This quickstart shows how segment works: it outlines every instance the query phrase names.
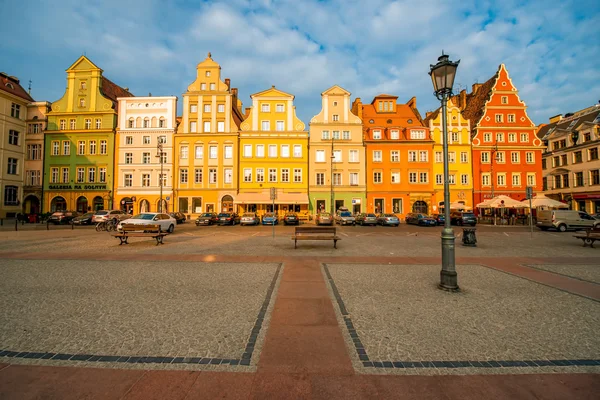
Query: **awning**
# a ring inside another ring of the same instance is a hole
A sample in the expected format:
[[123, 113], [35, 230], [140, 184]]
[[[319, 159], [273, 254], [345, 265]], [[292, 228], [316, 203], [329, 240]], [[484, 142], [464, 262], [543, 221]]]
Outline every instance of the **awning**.
[[[246, 193], [239, 193], [234, 200], [234, 204], [271, 204], [274, 202], [270, 198], [270, 192], [248, 192]], [[277, 194], [277, 199], [275, 200], [275, 204], [309, 204], [307, 193], [293, 192], [286, 193], [279, 190]]]
[[277, 197], [274, 204], [309, 204], [308, 197], [307, 193], [284, 193], [278, 192]]
[[600, 192], [596, 193], [578, 194], [573, 194], [572, 197], [577, 200], [588, 199], [599, 199], [600, 201]]

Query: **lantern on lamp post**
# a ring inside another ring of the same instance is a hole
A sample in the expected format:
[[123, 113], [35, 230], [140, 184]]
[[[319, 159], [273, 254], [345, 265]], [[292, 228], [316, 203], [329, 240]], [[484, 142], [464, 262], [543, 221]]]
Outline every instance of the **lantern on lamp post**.
[[454, 232], [450, 223], [450, 207], [449, 168], [448, 145], [447, 112], [447, 103], [448, 99], [452, 94], [452, 89], [458, 65], [460, 61], [454, 62], [450, 61], [448, 55], [442, 54], [435, 65], [430, 65], [430, 70], [429, 74], [432, 80], [435, 95], [441, 102], [443, 150], [444, 180], [444, 228], [441, 235], [442, 255], [442, 265], [439, 288], [448, 291], [458, 291], [459, 289], [455, 264], [455, 241]]

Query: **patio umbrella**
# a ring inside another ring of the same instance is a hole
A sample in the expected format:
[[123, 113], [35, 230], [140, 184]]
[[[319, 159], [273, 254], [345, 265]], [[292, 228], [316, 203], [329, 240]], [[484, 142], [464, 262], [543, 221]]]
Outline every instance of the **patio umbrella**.
[[466, 205], [458, 202], [454, 202], [450, 204], [450, 209], [453, 210], [459, 210], [470, 209], [472, 208]]
[[490, 204], [491, 199], [489, 199], [477, 204], [476, 207], [477, 208], [490, 208]]
[[513, 199], [507, 196], [503, 195], [499, 195], [489, 201], [488, 207], [493, 208], [529, 208], [529, 205]]
[[[567, 204], [557, 201], [547, 197], [543, 194], [539, 194], [531, 199], [531, 204], [533, 208], [543, 207], [554, 208], [570, 208]], [[529, 200], [523, 200], [522, 203], [529, 206]]]

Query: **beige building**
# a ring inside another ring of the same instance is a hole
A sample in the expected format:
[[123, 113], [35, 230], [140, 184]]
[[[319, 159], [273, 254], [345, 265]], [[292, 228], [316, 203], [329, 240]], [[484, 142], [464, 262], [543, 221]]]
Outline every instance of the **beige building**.
[[309, 193], [310, 209], [313, 214], [323, 211], [333, 212], [341, 207], [345, 207], [354, 213], [366, 211], [365, 154], [362, 133], [362, 120], [351, 112], [350, 93], [342, 88], [336, 85], [322, 93], [322, 109], [320, 113], [312, 118], [310, 122], [309, 154]]
[[207, 58], [196, 66], [197, 73], [196, 80], [188, 86], [187, 90], [183, 95], [183, 110], [182, 121], [175, 136], [175, 180], [174, 187], [176, 203], [173, 210], [189, 214], [194, 218], [202, 212], [234, 211], [234, 201], [237, 195], [238, 185], [238, 129], [243, 118], [242, 111], [242, 102], [238, 98], [237, 89], [231, 87], [229, 78], [222, 79], [220, 65], [214, 61], [209, 53]]
[[591, 214], [600, 214], [600, 104], [564, 116], [560, 115], [550, 118], [550, 123], [541, 127], [538, 132], [538, 137], [543, 140], [547, 147], [542, 159], [544, 193], [549, 197], [568, 203], [572, 209], [585, 211]]
[[41, 208], [43, 196], [42, 186], [43, 178], [43, 167], [44, 131], [47, 125], [47, 119], [46, 114], [50, 111], [51, 103], [44, 101], [28, 103], [27, 110], [27, 115], [25, 141], [24, 181], [23, 192], [23, 213], [28, 214], [35, 214], [43, 212]]
[[177, 126], [176, 118], [177, 104], [177, 97], [173, 96], [166, 97], [130, 97], [118, 98], [119, 108], [115, 155], [115, 207], [131, 213], [164, 211], [169, 212], [173, 210], [173, 150], [174, 136]]
[[20, 84], [18, 78], [2, 73], [0, 75], [0, 192], [2, 197], [0, 201], [0, 218], [12, 218], [22, 211], [24, 177], [25, 145], [27, 110], [27, 105], [34, 100]]

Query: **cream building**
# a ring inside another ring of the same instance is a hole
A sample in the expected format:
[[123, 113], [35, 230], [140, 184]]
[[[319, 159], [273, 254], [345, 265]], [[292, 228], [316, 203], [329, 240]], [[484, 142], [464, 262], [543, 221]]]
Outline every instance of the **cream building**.
[[176, 116], [177, 106], [177, 97], [173, 96], [163, 97], [130, 97], [118, 98], [119, 106], [118, 126], [116, 138], [115, 161], [115, 207], [132, 213], [161, 211], [168, 212], [174, 211], [173, 184], [173, 176], [174, 136], [177, 126]]
[[26, 214], [36, 214], [42, 212], [41, 208], [43, 196], [42, 186], [43, 170], [43, 165], [44, 131], [47, 125], [47, 119], [46, 115], [50, 111], [51, 103], [44, 101], [28, 103], [27, 110], [27, 128], [25, 138], [25, 175], [23, 200], [23, 212]]
[[321, 210], [333, 212], [341, 207], [346, 207], [355, 214], [366, 210], [365, 153], [362, 135], [362, 120], [351, 112], [350, 93], [336, 85], [322, 93], [322, 109], [320, 113], [312, 118], [310, 124], [309, 153], [309, 197], [311, 213], [316, 214]]
[[18, 78], [0, 72], [0, 192], [1, 196], [0, 203], [0, 218], [12, 218], [22, 211], [24, 176], [25, 145], [27, 110], [27, 105], [34, 100], [31, 97], [20, 84]]
[[550, 123], [541, 127], [538, 132], [538, 136], [547, 147], [542, 156], [543, 186], [544, 194], [554, 199], [568, 203], [572, 209], [583, 211], [593, 214], [600, 214], [600, 105], [596, 105], [564, 116], [560, 115], [550, 118]]
[[175, 189], [176, 206], [174, 210], [189, 214], [194, 218], [202, 212], [234, 211], [234, 200], [237, 194], [238, 184], [237, 166], [238, 156], [238, 129], [243, 118], [242, 111], [242, 103], [238, 98], [236, 88], [231, 88], [229, 79], [221, 80], [221, 66], [214, 61], [209, 53], [207, 58], [196, 66], [197, 74], [196, 80], [188, 86], [187, 90], [183, 95], [183, 110], [182, 121], [175, 136]]

